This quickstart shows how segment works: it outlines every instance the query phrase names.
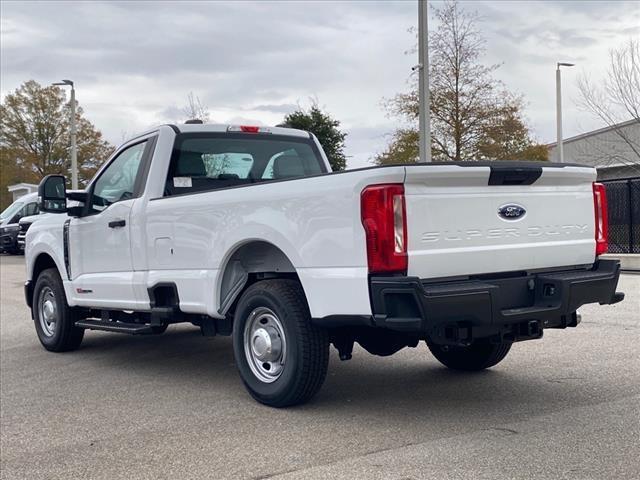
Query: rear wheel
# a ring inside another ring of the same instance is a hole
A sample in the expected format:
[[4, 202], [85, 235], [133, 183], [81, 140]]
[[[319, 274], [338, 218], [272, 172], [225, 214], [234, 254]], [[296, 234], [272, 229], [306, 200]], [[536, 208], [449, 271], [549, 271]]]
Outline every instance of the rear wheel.
[[33, 314], [36, 331], [39, 339], [44, 348], [50, 351], [59, 352], [74, 350], [80, 346], [85, 330], [75, 326], [77, 315], [75, 310], [68, 306], [61, 278], [54, 267], [41, 272], [35, 284], [33, 300]]
[[467, 371], [479, 371], [494, 366], [504, 359], [510, 350], [512, 344], [507, 342], [495, 344], [485, 340], [477, 340], [467, 347], [437, 345], [427, 342], [428, 347], [436, 359], [449, 368], [456, 370]]
[[234, 317], [233, 334], [234, 355], [240, 375], [249, 393], [259, 402], [274, 407], [284, 407], [304, 403], [316, 394], [324, 381], [328, 367], [329, 345], [328, 335], [325, 330], [312, 325], [308, 307], [303, 291], [299, 283], [293, 280], [275, 279], [258, 282], [250, 286], [239, 300]]

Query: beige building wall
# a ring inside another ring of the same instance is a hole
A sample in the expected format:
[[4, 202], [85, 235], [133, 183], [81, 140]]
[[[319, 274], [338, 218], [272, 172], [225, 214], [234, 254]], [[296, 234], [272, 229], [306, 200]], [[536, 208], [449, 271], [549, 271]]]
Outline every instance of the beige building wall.
[[[635, 176], [640, 176], [640, 122], [632, 120], [619, 124], [615, 127], [609, 127], [569, 138], [564, 140], [563, 144], [564, 158], [564, 163], [578, 163], [598, 167], [601, 178], [619, 178]], [[556, 143], [549, 145], [549, 160], [554, 161], [559, 161]]]

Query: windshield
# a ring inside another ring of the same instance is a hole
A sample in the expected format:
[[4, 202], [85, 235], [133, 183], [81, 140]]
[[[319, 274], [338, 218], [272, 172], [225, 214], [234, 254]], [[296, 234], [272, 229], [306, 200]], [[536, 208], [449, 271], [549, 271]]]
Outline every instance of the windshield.
[[12, 218], [24, 205], [24, 204], [25, 203], [17, 201], [13, 203], [3, 211], [0, 215], [0, 220], [4, 220]]

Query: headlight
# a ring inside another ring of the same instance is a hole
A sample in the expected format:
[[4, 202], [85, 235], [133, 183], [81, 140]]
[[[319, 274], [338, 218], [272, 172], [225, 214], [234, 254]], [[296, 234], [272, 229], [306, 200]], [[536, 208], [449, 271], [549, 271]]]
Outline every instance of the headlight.
[[0, 229], [0, 233], [6, 233], [15, 232], [20, 230], [20, 226], [18, 225], [12, 225], [10, 226], [1, 227]]

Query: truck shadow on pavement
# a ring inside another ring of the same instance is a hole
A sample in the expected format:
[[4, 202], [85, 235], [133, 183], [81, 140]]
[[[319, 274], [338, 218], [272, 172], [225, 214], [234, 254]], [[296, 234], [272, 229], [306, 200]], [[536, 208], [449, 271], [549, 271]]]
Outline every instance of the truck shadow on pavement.
[[[473, 418], [477, 424], [479, 415], [488, 422], [505, 422], [556, 410], [561, 406], [594, 403], [599, 395], [593, 388], [584, 388], [580, 377], [570, 377], [562, 381], [537, 368], [533, 360], [519, 356], [511, 363], [509, 358], [493, 369], [476, 373], [463, 373], [451, 371], [440, 365], [422, 344], [416, 349], [406, 349], [396, 356], [384, 358], [374, 357], [357, 347], [350, 362], [340, 362], [333, 347], [326, 381], [320, 393], [309, 404], [286, 410], [295, 414], [335, 414], [338, 409], [342, 417], [383, 414], [388, 421], [437, 421], [437, 415], [456, 416], [458, 422]], [[234, 398], [239, 408], [255, 403], [245, 391], [235, 368], [231, 339], [227, 337], [203, 338], [197, 328], [173, 325], [164, 335], [141, 337], [88, 332], [81, 349], [70, 355], [81, 356], [84, 364], [95, 363], [108, 375], [117, 377], [125, 366], [127, 374], [142, 378], [161, 378], [178, 391], [195, 389]]]

